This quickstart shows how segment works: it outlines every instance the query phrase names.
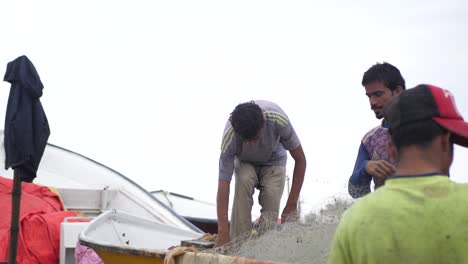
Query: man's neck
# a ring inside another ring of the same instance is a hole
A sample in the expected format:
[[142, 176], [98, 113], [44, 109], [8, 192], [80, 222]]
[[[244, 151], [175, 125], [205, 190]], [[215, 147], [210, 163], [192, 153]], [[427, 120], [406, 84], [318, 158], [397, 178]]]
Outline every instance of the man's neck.
[[435, 159], [433, 155], [430, 154], [430, 150], [424, 150], [413, 148], [415, 149], [407, 149], [401, 154], [395, 175], [420, 175], [434, 173], [444, 173], [439, 161]]

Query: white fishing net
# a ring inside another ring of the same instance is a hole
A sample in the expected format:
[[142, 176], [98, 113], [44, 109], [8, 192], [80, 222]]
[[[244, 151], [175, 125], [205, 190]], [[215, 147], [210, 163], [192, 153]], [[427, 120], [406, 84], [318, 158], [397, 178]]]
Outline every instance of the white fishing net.
[[337, 195], [326, 200], [314, 210], [305, 215], [301, 221], [294, 223], [286, 223], [282, 224], [272, 223], [265, 223], [261, 226], [257, 226], [254, 231], [234, 240], [227, 246], [228, 250], [225, 254], [236, 256], [290, 263], [326, 263], [335, 230], [343, 212], [350, 207], [353, 201], [347, 196], [339, 196]]

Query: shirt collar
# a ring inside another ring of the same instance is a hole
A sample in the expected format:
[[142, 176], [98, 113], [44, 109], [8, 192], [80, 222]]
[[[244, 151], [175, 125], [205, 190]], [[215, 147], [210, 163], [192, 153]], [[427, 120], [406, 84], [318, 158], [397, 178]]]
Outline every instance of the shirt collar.
[[382, 127], [387, 128], [388, 130], [389, 126], [389, 123], [384, 119], [382, 122]]

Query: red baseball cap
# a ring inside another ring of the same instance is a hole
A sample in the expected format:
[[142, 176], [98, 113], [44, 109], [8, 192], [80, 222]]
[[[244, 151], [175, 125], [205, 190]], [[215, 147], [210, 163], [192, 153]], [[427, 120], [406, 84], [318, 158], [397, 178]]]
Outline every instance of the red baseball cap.
[[390, 109], [386, 112], [385, 118], [389, 125], [390, 130], [394, 130], [407, 124], [431, 119], [452, 133], [453, 137], [454, 143], [468, 148], [468, 123], [466, 123], [458, 110], [457, 110], [454, 98], [450, 91], [431, 85], [423, 84], [402, 92], [398, 97], [395, 102], [390, 105]]

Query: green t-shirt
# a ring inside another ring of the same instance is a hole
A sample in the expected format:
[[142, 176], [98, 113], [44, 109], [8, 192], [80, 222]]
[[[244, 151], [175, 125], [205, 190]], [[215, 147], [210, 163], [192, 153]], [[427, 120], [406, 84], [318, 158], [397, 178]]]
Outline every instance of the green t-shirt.
[[345, 212], [335, 234], [329, 259], [329, 263], [444, 263], [468, 263], [468, 184], [461, 184], [450, 181], [447, 176], [439, 175], [422, 175], [407, 177], [393, 177], [388, 179], [383, 187], [359, 200], [349, 209]]

